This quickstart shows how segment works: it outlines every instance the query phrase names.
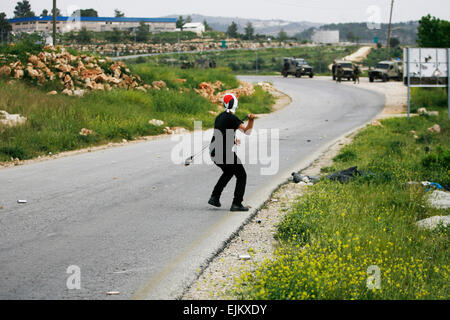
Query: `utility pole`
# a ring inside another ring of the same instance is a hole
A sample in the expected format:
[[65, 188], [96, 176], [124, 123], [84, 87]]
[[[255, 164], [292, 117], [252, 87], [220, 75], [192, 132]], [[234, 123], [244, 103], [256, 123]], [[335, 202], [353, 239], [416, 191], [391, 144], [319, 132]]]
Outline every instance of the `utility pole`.
[[258, 49], [257, 48], [255, 49], [256, 55], [256, 64], [255, 62], [256, 70], [256, 74], [258, 74]]
[[53, 46], [56, 46], [56, 0], [53, 0]]
[[394, 0], [391, 0], [391, 4], [390, 17], [388, 29], [387, 46], [387, 59], [390, 60], [390, 48], [391, 32], [392, 16], [393, 12]]

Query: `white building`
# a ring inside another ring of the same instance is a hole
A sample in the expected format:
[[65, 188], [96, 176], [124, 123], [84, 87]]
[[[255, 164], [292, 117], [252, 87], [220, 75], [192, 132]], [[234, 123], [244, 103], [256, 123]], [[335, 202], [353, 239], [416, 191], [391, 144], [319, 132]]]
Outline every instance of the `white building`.
[[339, 31], [337, 30], [318, 30], [320, 31], [315, 31], [312, 37], [312, 41], [315, 43], [339, 43]]
[[205, 31], [205, 27], [203, 23], [186, 23], [183, 27], [183, 31], [189, 31], [194, 32], [198, 35], [202, 35]]
[[[149, 31], [153, 32], [170, 31], [175, 31], [177, 19], [171, 18], [134, 18], [122, 17], [118, 18], [100, 17], [70, 17], [58, 16], [56, 20], [57, 32], [62, 33], [72, 31], [78, 31], [85, 27], [89, 31], [101, 32], [102, 31], [111, 31], [115, 29], [122, 30], [131, 30], [138, 27], [143, 22], [149, 27]], [[8, 20], [12, 27], [12, 32], [24, 32], [28, 33], [39, 32], [52, 32], [53, 28], [53, 18], [51, 15], [46, 17], [40, 17], [18, 18]]]

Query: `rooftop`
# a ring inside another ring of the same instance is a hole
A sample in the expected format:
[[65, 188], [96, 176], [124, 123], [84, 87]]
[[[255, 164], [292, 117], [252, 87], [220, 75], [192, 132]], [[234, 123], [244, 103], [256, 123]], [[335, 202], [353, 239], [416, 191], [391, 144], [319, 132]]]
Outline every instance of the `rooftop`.
[[[120, 17], [117, 18], [113, 17], [80, 17], [80, 21], [101, 22], [155, 22], [172, 23], [176, 23], [177, 19], [175, 18], [142, 18]], [[31, 22], [42, 21], [52, 21], [54, 17], [50, 16], [41, 17], [43, 16], [37, 16], [39, 17], [16, 18], [8, 19], [9, 23]], [[55, 17], [57, 21], [65, 22], [74, 19], [74, 17], [63, 16]]]

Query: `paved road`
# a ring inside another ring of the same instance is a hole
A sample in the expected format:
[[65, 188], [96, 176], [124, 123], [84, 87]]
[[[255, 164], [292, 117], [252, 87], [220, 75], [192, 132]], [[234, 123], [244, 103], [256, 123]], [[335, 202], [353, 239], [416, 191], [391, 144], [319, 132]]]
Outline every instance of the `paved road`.
[[[197, 165], [188, 168], [171, 163], [171, 152], [177, 142], [166, 138], [152, 141], [0, 170], [0, 249], [0, 299], [120, 299], [135, 298], [168, 299], [178, 297], [185, 285], [194, 279], [196, 271], [250, 215], [228, 212], [234, 185], [233, 180], [222, 200], [224, 210], [211, 209], [206, 203], [214, 184], [219, 176], [219, 171], [215, 166]], [[260, 205], [277, 183], [285, 179], [291, 169], [330, 141], [369, 120], [381, 111], [385, 98], [376, 93], [323, 80], [270, 77], [242, 77], [250, 81], [270, 80], [281, 90], [292, 96], [294, 102], [288, 107], [256, 121], [257, 128], [280, 128], [280, 170], [277, 176], [265, 176], [260, 174], [261, 165], [246, 165], [249, 177], [246, 200], [255, 208]], [[65, 272], [70, 265], [79, 266], [81, 271], [81, 290], [68, 290], [65, 284], [69, 275]], [[120, 291], [120, 296], [106, 296], [107, 291]], [[27, 204], [17, 204], [18, 198], [27, 200]]]

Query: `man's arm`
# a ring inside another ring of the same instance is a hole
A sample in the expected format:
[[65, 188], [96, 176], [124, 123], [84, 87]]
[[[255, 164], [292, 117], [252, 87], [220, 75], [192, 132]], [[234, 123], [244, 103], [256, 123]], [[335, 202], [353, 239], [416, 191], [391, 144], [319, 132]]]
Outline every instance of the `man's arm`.
[[250, 135], [252, 131], [254, 124], [255, 115], [253, 114], [249, 114], [248, 116], [249, 120], [246, 127], [244, 124], [242, 124], [237, 128], [240, 130], [245, 134], [248, 135]]

